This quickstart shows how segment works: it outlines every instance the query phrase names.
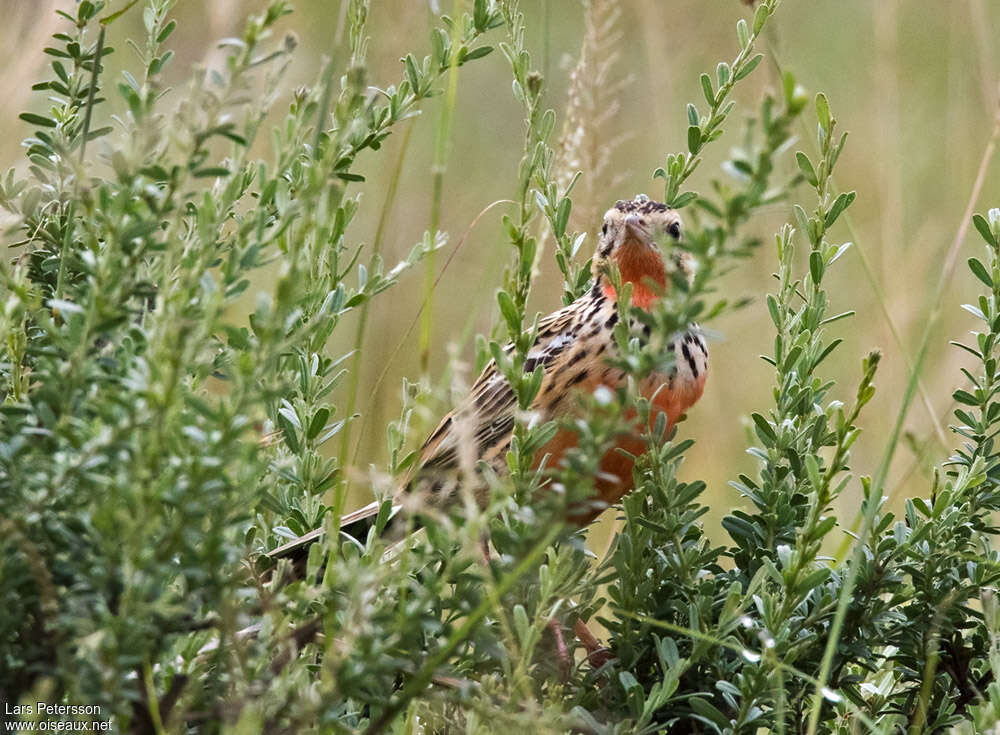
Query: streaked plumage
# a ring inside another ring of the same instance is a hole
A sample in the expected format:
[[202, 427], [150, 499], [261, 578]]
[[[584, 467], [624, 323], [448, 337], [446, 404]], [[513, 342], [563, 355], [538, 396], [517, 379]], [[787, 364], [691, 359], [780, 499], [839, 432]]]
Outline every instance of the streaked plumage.
[[[524, 368], [527, 373], [542, 364], [545, 376], [531, 410], [541, 422], [567, 418], [576, 407], [575, 392], [595, 390], [600, 384], [615, 388], [625, 377], [607, 364], [606, 355], [616, 349], [612, 332], [619, 318], [614, 289], [602, 272], [607, 261], [615, 262], [624, 281], [633, 283], [632, 304], [639, 309], [649, 309], [669, 285], [667, 262], [655, 240], [661, 236], [675, 240], [680, 239], [680, 218], [676, 211], [642, 196], [619, 202], [606, 213], [593, 264], [595, 283], [588, 293], [540, 321], [535, 342], [527, 356]], [[460, 474], [462, 451], [503, 474], [517, 412], [516, 398], [492, 360], [474, 383], [467, 398], [443, 419], [424, 444], [416, 470], [404, 485], [405, 491], [419, 491], [422, 504], [445, 505], [454, 498]], [[643, 396], [652, 399], [657, 412], [665, 412], [670, 426], [701, 397], [708, 365], [707, 347], [696, 327], [670, 344], [677, 356], [671, 373], [656, 373], [645, 379], [640, 387]], [[602, 459], [597, 488], [604, 505], [615, 504], [633, 486], [631, 461], [620, 452], [611, 451]], [[562, 428], [535, 457], [554, 467], [565, 451], [576, 443], [576, 433]], [[638, 430], [621, 434], [617, 446], [637, 456], [646, 448]], [[583, 525], [600, 513], [600, 504], [579, 510], [570, 520]], [[362, 522], [377, 510], [376, 503], [344, 517], [347, 525]], [[676, 267], [689, 276], [691, 266], [688, 254], [677, 251], [669, 256]], [[276, 555], [316, 536], [314, 532], [275, 551]]]

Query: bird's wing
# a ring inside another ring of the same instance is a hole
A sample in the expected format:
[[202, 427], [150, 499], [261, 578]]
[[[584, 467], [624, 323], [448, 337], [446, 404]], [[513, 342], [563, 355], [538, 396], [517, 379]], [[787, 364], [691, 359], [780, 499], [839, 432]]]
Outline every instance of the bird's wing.
[[[343, 514], [340, 523], [340, 532], [352, 537], [361, 543], [365, 542], [369, 529], [375, 524], [377, 516], [381, 508], [381, 502], [373, 501], [367, 505], [354, 511]], [[308, 552], [308, 547], [325, 534], [325, 528], [321, 526], [268, 552], [268, 556], [275, 559], [290, 558], [294, 561], [304, 563]]]
[[[419, 464], [413, 479], [432, 481], [459, 468], [460, 451], [467, 445], [474, 460], [482, 460], [500, 468], [509, 447], [517, 411], [516, 397], [505, 377], [498, 372], [495, 362], [491, 360], [473, 385], [468, 396], [442, 420], [423, 446]], [[577, 338], [574, 328], [583, 317], [577, 301], [540, 320], [535, 342], [528, 354], [524, 367], [525, 372], [533, 372], [540, 364], [546, 368], [541, 388], [531, 409], [543, 414], [538, 418], [549, 420], [553, 413], [552, 389], [557, 371], [550, 369], [568, 354]], [[509, 353], [513, 348], [509, 343], [504, 349]]]
[[[516, 398], [506, 379], [497, 370], [492, 360], [475, 382], [469, 394], [458, 407], [445, 417], [423, 445], [417, 469], [405, 484], [407, 491], [417, 486], [429, 489], [438, 502], [446, 502], [460, 466], [459, 451], [463, 441], [470, 441], [474, 460], [484, 460], [501, 472], [517, 412]], [[599, 322], [604, 316], [600, 301], [593, 305], [579, 300], [542, 319], [535, 342], [528, 354], [524, 368], [529, 373], [539, 365], [546, 367], [543, 382], [532, 408], [544, 420], [549, 420], [563, 412], [566, 390], [579, 382], [584, 372], [582, 356], [593, 337], [591, 322]], [[379, 509], [379, 503], [375, 502], [342, 517], [341, 530], [363, 541]], [[309, 545], [325, 532], [321, 527], [272, 551], [269, 555], [275, 558], [290, 557], [303, 564]]]

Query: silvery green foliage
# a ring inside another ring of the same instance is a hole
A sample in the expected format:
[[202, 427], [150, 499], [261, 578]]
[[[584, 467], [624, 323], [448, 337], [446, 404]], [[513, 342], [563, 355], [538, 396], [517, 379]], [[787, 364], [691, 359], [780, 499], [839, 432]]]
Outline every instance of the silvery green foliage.
[[[49, 49], [52, 78], [35, 86], [52, 99], [46, 112], [21, 115], [36, 129], [26, 146], [31, 169], [25, 178], [9, 173], [0, 188], [0, 205], [17, 220], [6, 240], [19, 248], [2, 263], [0, 491], [5, 506], [2, 587], [10, 605], [0, 617], [0, 691], [5, 702], [34, 697], [98, 704], [125, 731], [183, 722], [191, 713], [221, 723], [223, 709], [260, 696], [292, 723], [317, 716], [312, 695], [277, 677], [280, 649], [316, 635], [306, 593], [266, 591], [275, 578], [249, 561], [290, 531], [311, 528], [336, 501], [342, 472], [320, 449], [344, 424], [331, 400], [341, 361], [323, 348], [345, 314], [396, 284], [407, 269], [444, 240], [428, 233], [396, 267], [365, 257], [348, 232], [358, 207], [356, 157], [378, 149], [395, 124], [416, 114], [446, 70], [489, 53], [478, 40], [499, 22], [495, 9], [481, 3], [450, 32], [435, 33], [432, 54], [420, 62], [407, 56], [401, 80], [378, 91], [368, 85], [364, 58], [367, 5], [351, 2], [348, 39], [314, 84], [291, 95], [267, 160], [251, 158], [264, 116], [278, 95], [295, 38], [272, 35], [289, 7], [279, 0], [248, 20], [241, 36], [223, 42], [228, 54], [222, 69], [197, 69], [184, 89], [165, 96], [159, 77], [173, 55], [164, 46], [174, 29], [170, 0], [151, 0], [141, 11], [148, 37], [131, 46], [136, 58], [120, 80], [108, 79], [99, 61], [114, 51], [109, 40], [119, 12], [101, 2], [79, 2]], [[265, 265], [271, 270], [247, 321], [235, 319], [230, 310]], [[369, 677], [363, 685], [384, 692], [398, 668], [387, 660], [388, 684]], [[351, 577], [359, 590], [377, 581], [359, 571]], [[93, 124], [111, 113], [117, 129]]]
[[[265, 552], [323, 522], [333, 527], [344, 509], [346, 474], [326, 445], [346, 424], [333, 399], [346, 359], [325, 349], [343, 316], [395, 286], [410, 267], [445, 243], [443, 233], [426, 233], [403, 262], [391, 267], [366, 254], [350, 233], [364, 184], [354, 165], [441, 90], [442, 76], [491, 52], [483, 37], [505, 25], [501, 49], [514, 78], [512, 103], [524, 107], [525, 135], [512, 214], [502, 220], [513, 252], [497, 305], [514, 350], [481, 340], [527, 409], [541, 376], [522, 372], [536, 322], [528, 307], [541, 217], [552, 231], [566, 299], [588, 290], [579, 233], [567, 232], [573, 187], [557, 188], [549, 139], [556, 122], [528, 47], [525, 16], [516, 2], [477, 0], [457, 18], [442, 16], [425, 58], [405, 53], [398, 82], [377, 87], [367, 74], [367, 2], [348, 0], [344, 39], [312, 84], [287, 95], [283, 72], [296, 43], [273, 35], [290, 8], [276, 0], [227, 42], [224, 69], [195, 71], [187, 85], [167, 95], [159, 80], [170, 60], [171, 0], [150, 0], [141, 10], [147, 37], [129, 45], [137, 58], [120, 80], [109, 80], [99, 61], [112, 52], [118, 9], [83, 0], [53, 40], [45, 111], [21, 114], [36, 129], [27, 142], [28, 173], [0, 181], [0, 204], [15, 221], [6, 233], [12, 256], [0, 262], [0, 585], [0, 700], [98, 704], [120, 731], [377, 732], [417, 729], [476, 732], [816, 732], [981, 731], [1000, 720], [996, 551], [998, 375], [996, 355], [1000, 329], [1000, 211], [973, 220], [988, 249], [968, 266], [989, 292], [968, 308], [984, 325], [965, 348], [981, 364], [955, 396], [961, 446], [897, 522], [864, 477], [861, 481], [869, 527], [857, 564], [822, 556], [852, 519], [834, 516], [834, 502], [851, 482], [849, 462], [862, 407], [871, 399], [878, 354], [863, 360], [859, 387], [845, 394], [822, 372], [844, 326], [823, 284], [848, 244], [831, 243], [831, 230], [855, 197], [834, 191], [831, 175], [844, 144], [823, 94], [815, 97], [817, 155], [784, 156], [809, 99], [789, 72], [763, 99], [705, 193], [682, 189], [733, 117], [732, 89], [762, 62], [755, 46], [778, 2], [767, 0], [736, 26], [737, 55], [700, 78], [704, 101], [687, 105], [688, 147], [655, 172], [668, 202], [686, 210], [684, 243], [699, 264], [692, 283], [679, 276], [651, 314], [632, 309], [621, 281], [614, 365], [628, 377], [623, 388], [581, 397], [577, 446], [558, 467], [538, 467], [538, 452], [557, 427], [520, 415], [505, 477], [491, 476], [486, 508], [467, 503], [426, 519], [418, 537], [386, 553], [387, 502], [367, 539], [323, 539], [297, 564], [271, 562]], [[784, 207], [802, 183], [812, 188], [811, 205], [794, 204], [774, 240], [777, 280], [765, 304], [775, 331], [773, 403], [753, 414], [755, 471], [733, 479], [746, 501], [707, 536], [701, 483], [682, 462], [692, 442], [657, 421], [635, 387], [649, 372], [671, 370], [670, 337], [750, 300], [721, 296], [721, 276], [761, 250], [759, 211]], [[577, 530], [562, 523], [567, 505], [584, 498], [630, 415], [644, 421], [646, 450], [636, 461], [636, 491], [622, 502], [625, 524], [605, 558], [593, 560]], [[554, 632], [599, 618], [611, 655], [565, 659]], [[388, 427], [392, 474], [404, 474], [416, 458], [407, 448], [412, 392], [406, 386], [401, 419]], [[287, 99], [265, 160], [256, 159], [266, 113]], [[258, 292], [247, 320], [231, 307], [250, 290]], [[707, 541], [728, 531], [726, 546]]]

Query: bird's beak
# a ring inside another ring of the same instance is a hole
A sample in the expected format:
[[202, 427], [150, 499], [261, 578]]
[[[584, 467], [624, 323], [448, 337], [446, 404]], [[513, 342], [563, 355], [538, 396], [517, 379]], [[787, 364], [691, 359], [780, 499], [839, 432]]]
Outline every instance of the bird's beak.
[[630, 214], [625, 219], [625, 225], [627, 233], [634, 239], [639, 242], [653, 247], [653, 241], [647, 229], [642, 223], [641, 219], [638, 215]]

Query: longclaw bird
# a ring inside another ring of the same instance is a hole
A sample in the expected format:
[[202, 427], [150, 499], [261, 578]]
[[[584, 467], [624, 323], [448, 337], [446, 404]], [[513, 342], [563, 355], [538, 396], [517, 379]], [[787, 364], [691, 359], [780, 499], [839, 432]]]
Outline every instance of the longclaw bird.
[[[677, 241], [681, 235], [681, 220], [676, 210], [641, 195], [618, 202], [606, 212], [592, 266], [595, 283], [585, 295], [539, 321], [536, 340], [524, 363], [525, 373], [543, 365], [544, 379], [531, 408], [541, 422], [569, 418], [576, 407], [573, 394], [580, 391], [592, 392], [601, 385], [616, 388], [626, 379], [623, 373], [607, 364], [606, 356], [617, 350], [612, 332], [620, 316], [615, 290], [606, 274], [608, 264], [616, 265], [623, 283], [632, 283], [632, 307], [649, 311], [670, 286], [668, 262], [690, 278], [692, 266], [689, 254], [678, 250], [665, 255], [656, 240]], [[492, 360], [478, 377], [466, 399], [440, 422], [422, 447], [419, 463], [404, 485], [404, 493], [422, 492], [421, 504], [443, 508], [456, 500], [463, 453], [470, 450], [474, 460], [482, 461], [502, 475], [519, 407], [513, 391]], [[670, 426], [702, 396], [708, 368], [707, 345], [696, 326], [667, 345], [675, 354], [674, 366], [669, 373], [654, 373], [643, 380], [639, 391], [653, 404], [652, 422], [662, 412]], [[603, 456], [595, 485], [598, 497], [584, 506], [570, 510], [569, 522], [582, 526], [590, 522], [606, 508], [618, 502], [633, 487], [632, 458], [646, 450], [640, 430], [623, 431], [615, 444], [626, 452], [611, 450]], [[564, 427], [536, 454], [537, 462], [545, 461], [555, 467], [565, 452], [576, 444], [577, 433]], [[377, 502], [344, 516], [340, 530], [363, 541], [380, 507]], [[303, 559], [309, 544], [323, 532], [318, 529], [273, 551], [270, 556]], [[485, 500], [486, 487], [476, 487], [477, 499]]]

